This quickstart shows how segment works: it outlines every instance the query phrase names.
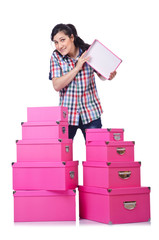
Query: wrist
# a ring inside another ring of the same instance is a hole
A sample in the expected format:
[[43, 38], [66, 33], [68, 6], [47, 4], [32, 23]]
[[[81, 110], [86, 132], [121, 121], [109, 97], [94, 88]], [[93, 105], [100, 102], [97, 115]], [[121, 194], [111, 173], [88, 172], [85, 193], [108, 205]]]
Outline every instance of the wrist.
[[74, 70], [76, 73], [76, 74], [81, 70], [76, 66], [75, 65]]

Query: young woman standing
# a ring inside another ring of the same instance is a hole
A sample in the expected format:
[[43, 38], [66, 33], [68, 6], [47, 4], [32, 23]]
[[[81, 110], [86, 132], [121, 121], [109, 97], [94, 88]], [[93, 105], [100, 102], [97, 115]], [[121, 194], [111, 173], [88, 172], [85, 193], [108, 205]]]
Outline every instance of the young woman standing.
[[[94, 73], [94, 69], [87, 64], [88, 57], [85, 57], [86, 50], [88, 49], [90, 45], [85, 43], [77, 34], [76, 28], [71, 24], [57, 24], [53, 29], [51, 35], [51, 40], [54, 42], [56, 50], [53, 53], [50, 60], [50, 68], [49, 79], [52, 80], [53, 86], [56, 91], [59, 91], [60, 101], [59, 105], [68, 107], [69, 134], [69, 138], [73, 139], [75, 135], [78, 128], [80, 128], [85, 138], [85, 129], [92, 128], [102, 128], [101, 115], [103, 111], [101, 105], [98, 95], [96, 86]], [[116, 71], [110, 74], [109, 80], [112, 80], [116, 74]], [[98, 76], [103, 80], [105, 80], [101, 75], [97, 73]]]

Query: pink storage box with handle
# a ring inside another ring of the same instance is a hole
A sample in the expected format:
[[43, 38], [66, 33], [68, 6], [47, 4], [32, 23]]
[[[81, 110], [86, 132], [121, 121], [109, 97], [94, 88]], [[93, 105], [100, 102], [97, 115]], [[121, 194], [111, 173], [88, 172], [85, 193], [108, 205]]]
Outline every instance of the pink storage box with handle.
[[83, 180], [84, 186], [90, 186], [108, 188], [120, 188], [127, 187], [125, 188], [132, 187], [140, 187], [140, 167], [141, 163], [139, 162], [111, 162], [113, 163], [105, 162], [83, 162]]
[[59, 106], [54, 106], [52, 107], [28, 107], [27, 110], [27, 121], [31, 122], [48, 121], [64, 121], [68, 122], [68, 109], [67, 107]]
[[68, 139], [68, 124], [67, 122], [57, 121], [51, 122], [28, 122], [22, 123], [22, 138], [23, 140], [34, 139], [48, 139], [55, 138], [60, 139], [58, 138], [64, 139]]
[[113, 162], [117, 162], [134, 161], [134, 146], [135, 142], [129, 141], [123, 141], [117, 142], [113, 141], [109, 142], [107, 141], [87, 141], [86, 144], [86, 160], [89, 161], [100, 161]]
[[16, 141], [17, 149], [17, 162], [48, 162], [67, 161], [72, 161], [73, 157], [72, 144], [72, 139], [37, 139], [35, 140], [20, 140]]
[[66, 162], [53, 162], [48, 163], [44, 162], [19, 162], [13, 163], [12, 168], [13, 166], [13, 189], [16, 190], [62, 190], [75, 189], [78, 185], [78, 161], [70, 161]]
[[150, 188], [146, 187], [128, 188], [117, 188], [111, 189], [91, 187], [81, 186], [79, 188], [79, 198], [80, 214], [80, 218], [88, 219], [89, 220], [110, 224], [132, 223], [139, 222], [146, 222], [150, 220]]
[[109, 128], [105, 129], [86, 129], [86, 140], [89, 141], [103, 141], [101, 140], [106, 141], [124, 141], [124, 129], [114, 129]]
[[14, 221], [17, 222], [30, 222], [51, 221], [75, 221], [76, 219], [75, 192], [74, 190], [62, 191], [47, 191], [41, 190], [39, 191], [18, 191], [14, 192]]

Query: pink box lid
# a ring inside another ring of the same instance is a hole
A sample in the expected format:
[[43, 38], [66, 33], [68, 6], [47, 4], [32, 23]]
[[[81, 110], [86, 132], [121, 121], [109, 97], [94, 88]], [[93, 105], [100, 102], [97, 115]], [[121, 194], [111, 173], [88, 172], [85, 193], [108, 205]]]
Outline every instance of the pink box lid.
[[110, 73], [117, 69], [120, 64], [121, 64], [122, 60], [118, 57], [111, 51], [99, 41], [96, 38], [88, 49], [86, 54], [85, 57], [89, 56], [90, 57], [87, 62], [90, 66], [91, 66], [98, 72], [107, 79], [108, 79]]
[[58, 127], [58, 125], [62, 126], [60, 125], [64, 126], [62, 125], [68, 126], [68, 123], [64, 121], [50, 121], [46, 122], [23, 122], [20, 124], [24, 127], [33, 126], [53, 126], [57, 125]]
[[13, 162], [12, 165], [13, 168], [19, 168], [23, 167], [30, 168], [45, 168], [45, 167], [47, 168], [50, 167], [48, 168], [55, 167], [53, 168], [57, 167], [61, 168], [63, 167], [67, 167], [72, 166], [70, 167], [77, 166], [78, 166], [79, 162], [80, 161], [69, 161], [65, 162]]
[[59, 191], [55, 191], [43, 190], [39, 190], [33, 191], [35, 190], [30, 191], [29, 190], [25, 191], [14, 191], [13, 194], [14, 197], [27, 197], [32, 196], [30, 197], [39, 196], [58, 196], [58, 195], [62, 196], [66, 195], [69, 196], [73, 195], [74, 197], [76, 194], [76, 190]]
[[92, 162], [84, 161], [82, 162], [83, 166], [88, 167], [99, 167], [103, 168], [104, 167], [108, 168], [109, 166], [109, 168], [124, 167], [139, 167], [141, 166], [141, 162], [127, 162], [129, 161], [125, 162], [101, 162], [103, 161], [99, 162], [101, 161], [97, 162]]
[[42, 145], [47, 144], [72, 144], [72, 139], [57, 139], [51, 138], [53, 139], [44, 139], [28, 140], [18, 140], [16, 141], [17, 145], [28, 145], [33, 144], [31, 145], [36, 144], [34, 145], [39, 144], [44, 144]]
[[135, 144], [135, 141], [117, 141], [119, 142], [113, 141], [93, 141], [89, 140], [91, 141], [86, 141], [86, 145], [89, 146], [106, 146], [111, 147], [115, 146], [120, 147], [127, 146], [131, 146]]
[[31, 110], [38, 109], [36, 110], [41, 109], [45, 109], [43, 110], [47, 109], [45, 110], [51, 110], [52, 112], [52, 109], [57, 109], [55, 108], [60, 109], [60, 108], [65, 109], [69, 109], [67, 107], [63, 106], [48, 106], [44, 107], [27, 107], [27, 110]]
[[92, 129], [86, 129], [86, 132], [94, 133], [98, 132], [96, 133], [106, 133], [110, 132], [114, 133], [119, 132], [123, 133], [124, 131], [124, 129], [119, 128], [121, 129], [115, 128], [105, 128], [97, 129], [99, 128], [96, 128]]
[[150, 187], [139, 187], [123, 188], [116, 188], [110, 189], [106, 188], [94, 187], [82, 186], [80, 186], [78, 187], [79, 191], [85, 192], [98, 194], [105, 195], [110, 195], [108, 196], [115, 195], [121, 195], [125, 194], [123, 195], [130, 194], [141, 194], [150, 193]]

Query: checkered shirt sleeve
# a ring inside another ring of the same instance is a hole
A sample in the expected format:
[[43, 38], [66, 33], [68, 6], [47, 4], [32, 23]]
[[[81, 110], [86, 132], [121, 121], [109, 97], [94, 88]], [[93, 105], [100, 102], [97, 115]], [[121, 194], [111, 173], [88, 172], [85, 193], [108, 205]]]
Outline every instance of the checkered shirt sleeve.
[[49, 79], [52, 80], [52, 78], [57, 77], [61, 77], [62, 75], [62, 70], [59, 63], [57, 58], [56, 57], [54, 53], [53, 53], [50, 60], [50, 66]]

